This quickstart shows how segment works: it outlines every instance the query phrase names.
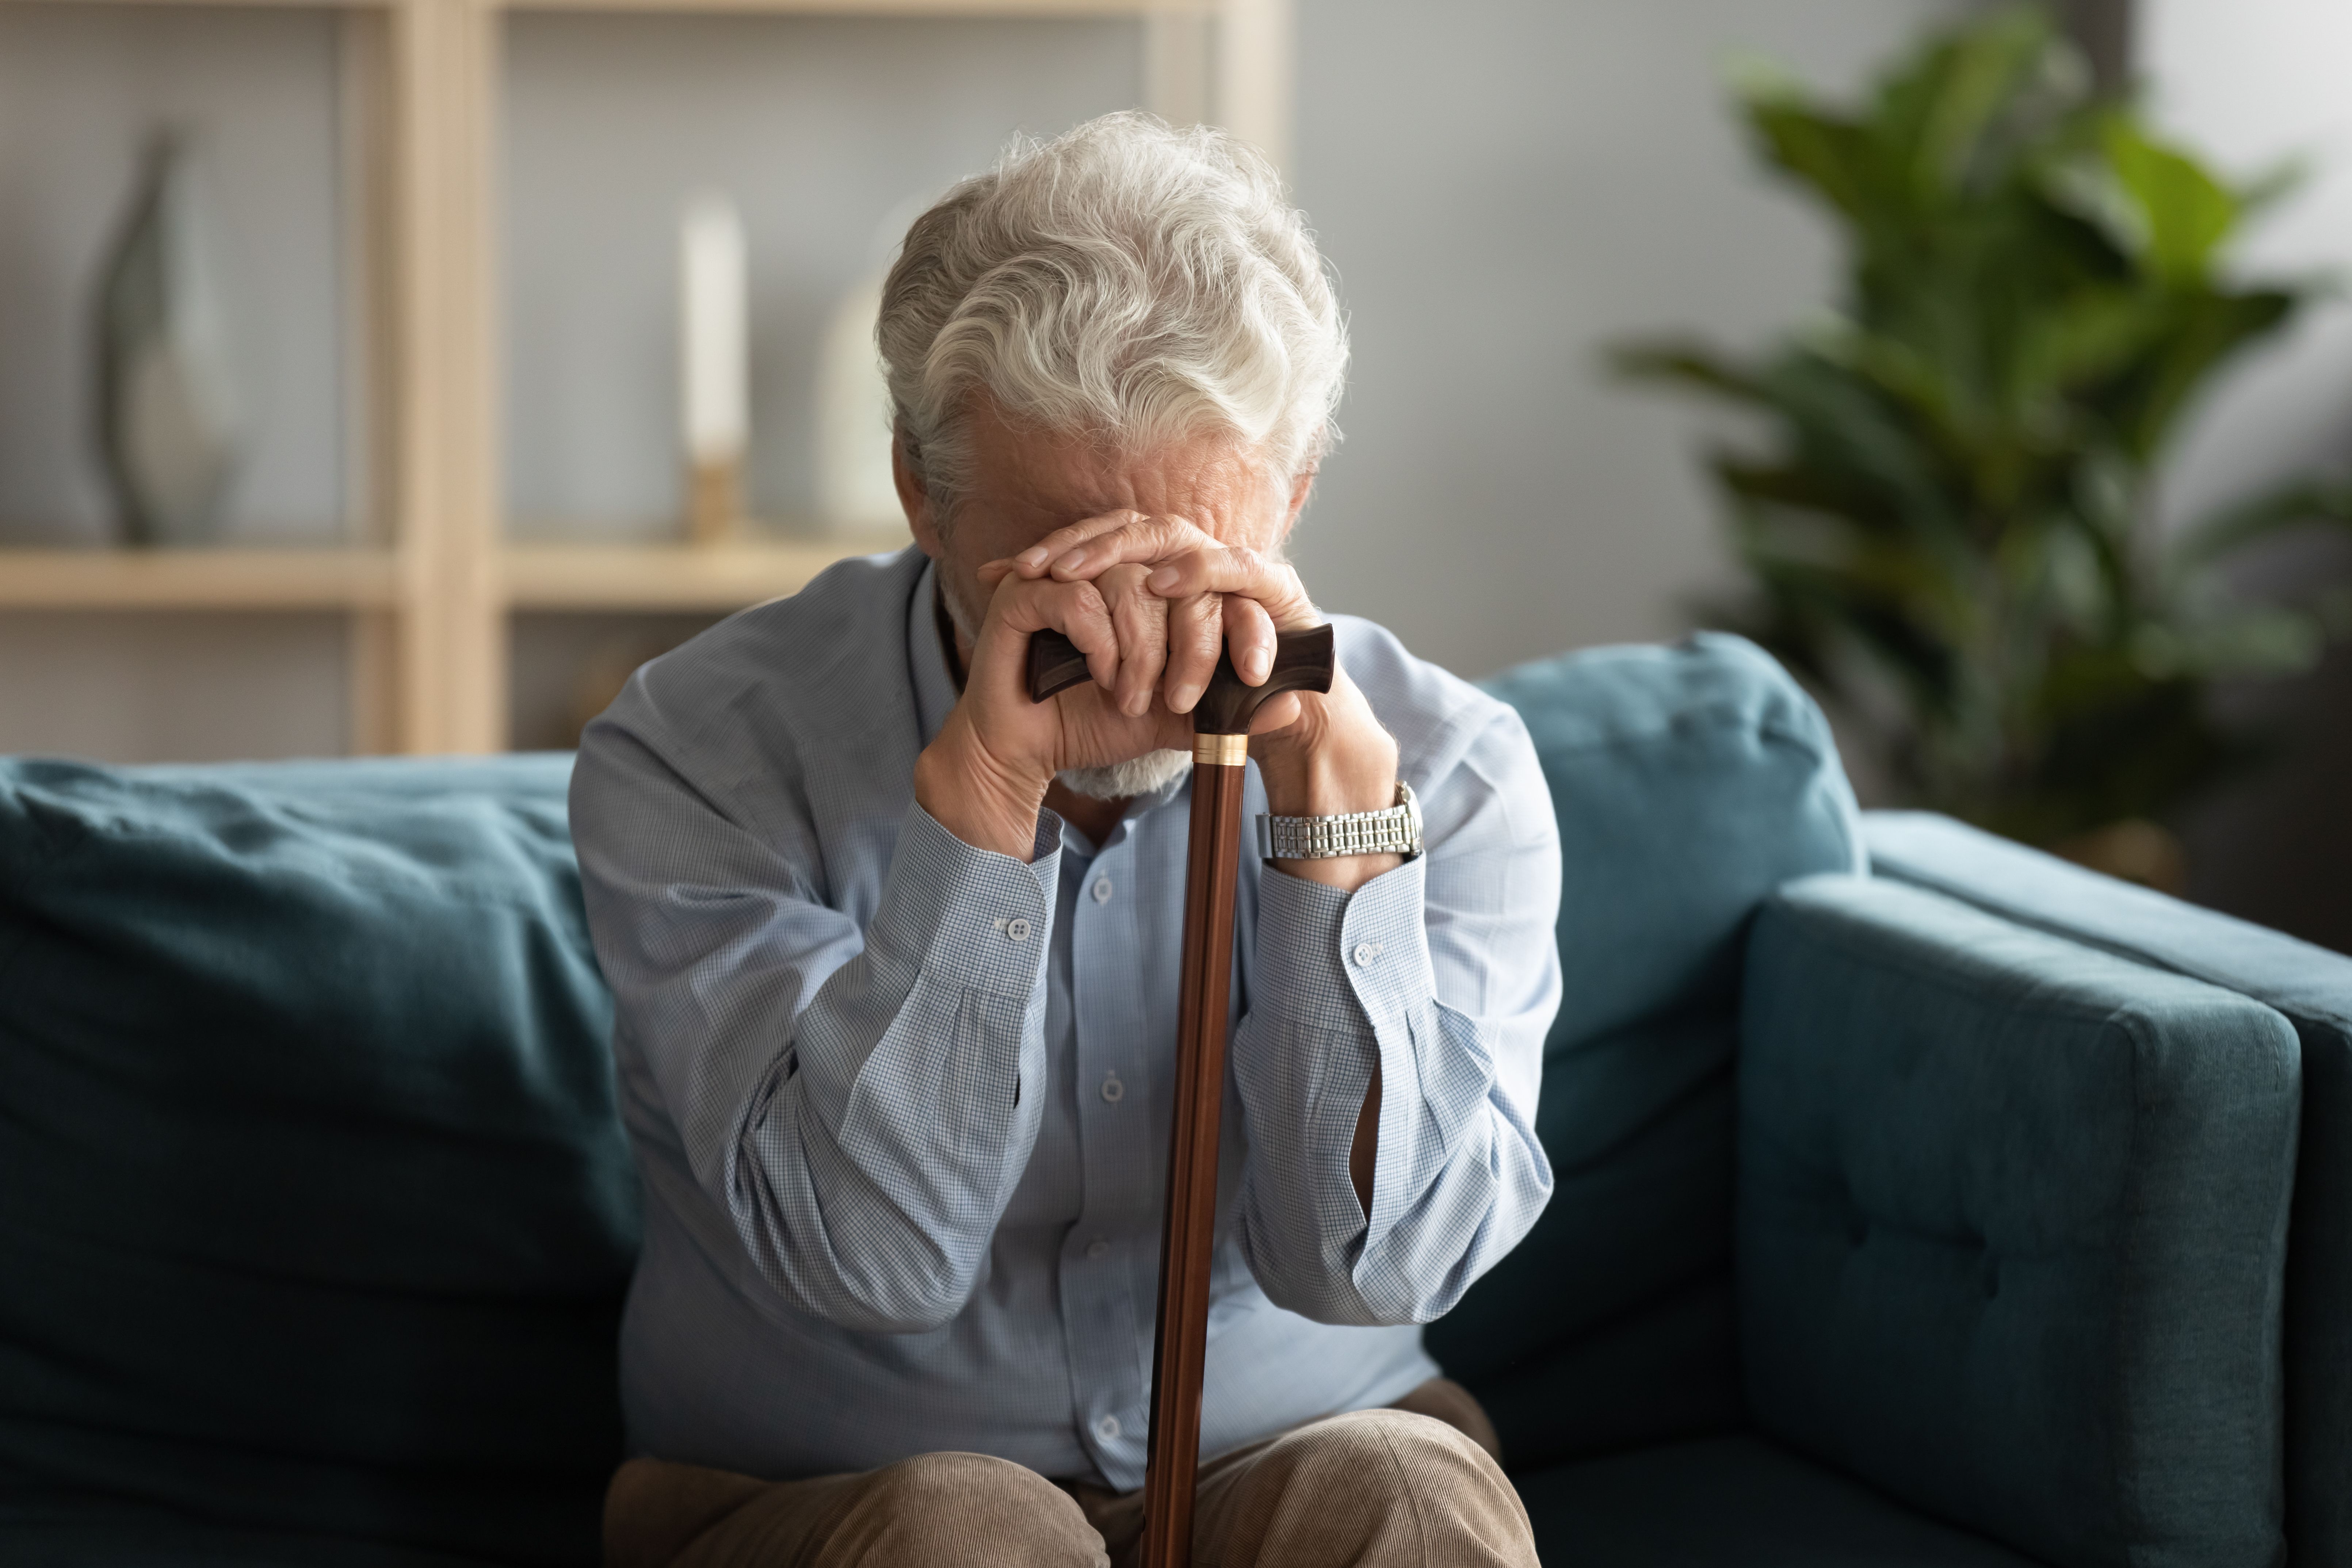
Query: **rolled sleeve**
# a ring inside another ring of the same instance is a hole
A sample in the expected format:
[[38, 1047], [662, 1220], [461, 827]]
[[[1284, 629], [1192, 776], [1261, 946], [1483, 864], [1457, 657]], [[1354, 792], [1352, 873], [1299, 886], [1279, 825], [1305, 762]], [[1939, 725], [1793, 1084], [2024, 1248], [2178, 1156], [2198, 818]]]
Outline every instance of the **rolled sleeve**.
[[714, 783], [682, 772], [657, 731], [625, 729], [608, 717], [591, 728], [574, 773], [573, 814], [593, 930], [625, 1030], [659, 1083], [695, 1180], [723, 1210], [752, 1266], [800, 1309], [845, 1327], [881, 1333], [928, 1331], [960, 1312], [983, 1268], [990, 1239], [1034, 1145], [1045, 1077], [1044, 996], [1062, 834], [1058, 817], [1042, 812], [1030, 862], [966, 845], [910, 802], [866, 929], [815, 895], [816, 875], [788, 818], [751, 825]]
[[[1549, 1195], [1552, 1175], [1532, 1125], [1542, 1036], [1558, 1004], [1559, 972], [1551, 940], [1558, 893], [1558, 852], [1548, 796], [1522, 727], [1498, 723], [1423, 793], [1434, 824], [1428, 852], [1348, 893], [1268, 868], [1263, 876], [1250, 1009], [1234, 1038], [1234, 1078], [1251, 1131], [1243, 1198], [1243, 1247], [1259, 1283], [1277, 1303], [1320, 1321], [1370, 1325], [1424, 1322], [1441, 1315], [1532, 1226]], [[1348, 1160], [1376, 1064], [1381, 1088], [1370, 1214], [1357, 1197]]]
[[1041, 815], [1037, 855], [1028, 863], [961, 843], [918, 804], [909, 807], [865, 950], [827, 979], [800, 1019], [783, 1075], [747, 1116], [725, 1196], [754, 1260], [772, 1280], [823, 1303], [824, 1316], [857, 1326], [903, 1331], [932, 1328], [960, 1311], [980, 1272], [992, 1231], [1034, 1145], [1043, 1095], [1024, 1089], [1045, 1079], [1043, 981], [1059, 862], [1059, 820]]

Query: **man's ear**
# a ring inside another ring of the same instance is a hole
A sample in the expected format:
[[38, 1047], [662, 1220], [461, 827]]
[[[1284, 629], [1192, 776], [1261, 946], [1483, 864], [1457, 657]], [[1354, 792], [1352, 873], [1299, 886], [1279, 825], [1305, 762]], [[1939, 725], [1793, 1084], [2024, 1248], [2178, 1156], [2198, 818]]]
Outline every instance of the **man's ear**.
[[1282, 535], [1286, 539], [1296, 524], [1308, 500], [1318, 471], [1317, 466], [1309, 465], [1295, 478], [1288, 502], [1288, 509], [1283, 524]]
[[894, 486], [916, 543], [933, 560], [940, 559], [944, 551], [928, 487], [908, 461], [903, 426], [893, 429], [892, 461]]

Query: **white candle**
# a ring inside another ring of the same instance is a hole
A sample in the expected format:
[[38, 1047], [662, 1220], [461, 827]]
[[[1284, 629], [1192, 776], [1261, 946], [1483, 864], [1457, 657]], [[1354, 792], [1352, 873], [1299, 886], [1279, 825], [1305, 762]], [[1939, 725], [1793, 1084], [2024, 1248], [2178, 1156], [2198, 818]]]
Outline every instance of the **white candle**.
[[689, 459], [698, 464], [723, 463], [740, 458], [748, 423], [746, 250], [741, 217], [731, 200], [720, 193], [703, 193], [688, 203], [682, 220], [680, 240], [680, 325], [683, 441]]

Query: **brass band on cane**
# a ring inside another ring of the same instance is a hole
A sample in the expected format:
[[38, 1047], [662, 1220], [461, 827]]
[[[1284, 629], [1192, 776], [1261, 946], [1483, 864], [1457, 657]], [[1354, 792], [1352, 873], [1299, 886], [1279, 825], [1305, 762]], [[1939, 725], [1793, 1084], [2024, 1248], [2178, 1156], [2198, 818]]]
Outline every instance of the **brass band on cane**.
[[1238, 767], [1247, 760], [1249, 737], [1245, 734], [1199, 734], [1194, 737], [1193, 758], [1196, 765]]

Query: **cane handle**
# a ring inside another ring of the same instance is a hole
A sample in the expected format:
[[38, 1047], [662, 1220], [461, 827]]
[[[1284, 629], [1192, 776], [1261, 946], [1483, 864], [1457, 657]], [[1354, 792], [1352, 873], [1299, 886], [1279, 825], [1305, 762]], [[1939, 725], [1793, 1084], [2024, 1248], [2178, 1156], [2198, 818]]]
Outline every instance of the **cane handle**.
[[[1265, 682], [1255, 687], [1243, 683], [1233, 665], [1229, 651], [1222, 651], [1210, 683], [1192, 710], [1193, 729], [1202, 735], [1246, 734], [1252, 715], [1265, 699], [1286, 691], [1328, 692], [1335, 669], [1333, 633], [1328, 624], [1277, 633], [1273, 664]], [[1033, 702], [1041, 702], [1089, 678], [1087, 658], [1062, 632], [1047, 630], [1032, 634], [1027, 652], [1027, 686]]]

